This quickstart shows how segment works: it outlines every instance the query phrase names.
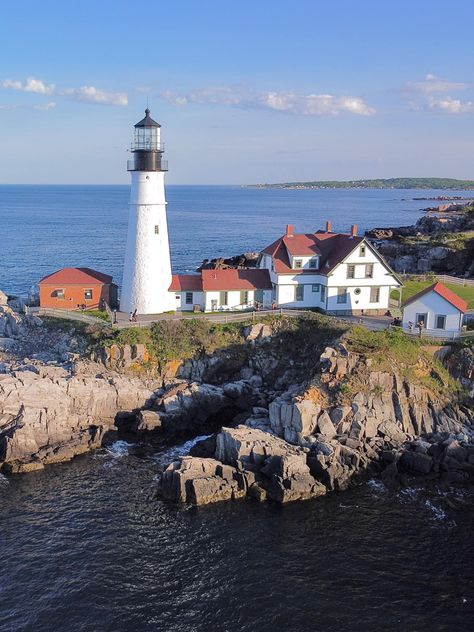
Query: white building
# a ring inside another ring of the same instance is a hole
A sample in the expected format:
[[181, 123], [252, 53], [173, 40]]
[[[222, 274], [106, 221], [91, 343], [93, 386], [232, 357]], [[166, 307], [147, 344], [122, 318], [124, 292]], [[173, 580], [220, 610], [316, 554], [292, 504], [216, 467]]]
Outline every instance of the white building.
[[326, 223], [326, 230], [308, 234], [296, 234], [293, 226], [289, 225], [285, 234], [262, 251], [258, 266], [269, 271], [273, 288], [273, 299], [279, 307], [298, 308], [319, 308], [326, 313], [344, 315], [383, 314], [388, 310], [390, 293], [392, 289], [400, 287], [402, 283], [377, 250], [363, 237], [357, 236], [357, 227], [353, 225], [350, 234], [333, 233], [331, 221]]
[[458, 336], [462, 328], [463, 318], [467, 308], [467, 302], [441, 283], [437, 282], [423, 290], [406, 301], [403, 310], [403, 329], [416, 331], [419, 323], [422, 323], [422, 328], [429, 334], [435, 335]]
[[174, 308], [178, 311], [232, 311], [249, 309], [258, 306], [270, 308], [272, 304], [272, 285], [268, 271], [257, 269], [219, 269], [217, 270], [203, 270], [201, 274], [185, 275], [173, 275], [170, 291], [175, 301]]
[[134, 141], [132, 145], [133, 159], [128, 162], [128, 169], [131, 173], [131, 187], [128, 231], [120, 306], [121, 311], [149, 314], [160, 313], [174, 309], [174, 298], [168, 293], [172, 278], [168, 235], [164, 181], [164, 174], [167, 169], [167, 163], [163, 159], [164, 148], [160, 138], [160, 125], [150, 117], [148, 107], [145, 111], [145, 117], [135, 125]]
[[288, 226], [286, 234], [262, 251], [257, 269], [203, 270], [200, 275], [174, 275], [170, 290], [176, 311], [231, 311], [251, 308], [257, 305], [263, 307], [318, 308], [326, 312], [342, 315], [353, 314], [383, 314], [388, 310], [390, 290], [401, 286], [401, 282], [378, 252], [365, 238], [357, 236], [357, 229], [354, 225], [350, 234], [333, 233], [329, 221], [325, 230], [310, 234], [295, 234], [293, 226]]

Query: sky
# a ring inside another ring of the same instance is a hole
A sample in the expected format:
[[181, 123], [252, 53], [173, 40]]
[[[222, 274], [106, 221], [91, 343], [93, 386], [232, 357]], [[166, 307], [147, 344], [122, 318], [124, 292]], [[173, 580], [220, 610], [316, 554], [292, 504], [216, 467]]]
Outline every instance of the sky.
[[0, 184], [126, 184], [129, 180], [125, 167], [135, 122], [141, 119], [148, 101], [153, 118], [162, 124], [162, 135], [170, 168], [166, 181], [173, 184], [238, 184], [312, 180], [405, 177], [452, 177], [474, 180], [474, 0], [292, 0], [150, 0], [140, 3], [121, 0], [108, 0], [0, 2]]

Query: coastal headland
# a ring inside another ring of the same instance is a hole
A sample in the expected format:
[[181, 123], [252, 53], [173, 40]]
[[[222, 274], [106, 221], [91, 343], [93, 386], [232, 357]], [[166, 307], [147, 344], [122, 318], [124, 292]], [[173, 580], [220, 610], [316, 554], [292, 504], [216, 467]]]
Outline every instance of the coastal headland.
[[1, 306], [3, 345], [0, 361], [0, 462], [5, 473], [22, 473], [72, 458], [118, 437], [157, 446], [207, 434], [187, 455], [173, 462], [160, 474], [156, 494], [172, 501], [199, 504], [246, 497], [283, 502], [306, 499], [346, 488], [362, 478], [379, 474], [388, 485], [399, 485], [413, 478], [421, 480], [441, 479], [445, 484], [464, 483], [472, 478], [474, 467], [474, 346], [468, 345], [433, 346], [391, 331], [370, 332], [364, 328], [313, 313], [301, 318], [270, 317], [253, 323], [217, 325], [200, 318], [178, 321], [160, 321], [149, 328], [117, 330], [95, 326], [81, 326], [19, 314], [14, 304]]

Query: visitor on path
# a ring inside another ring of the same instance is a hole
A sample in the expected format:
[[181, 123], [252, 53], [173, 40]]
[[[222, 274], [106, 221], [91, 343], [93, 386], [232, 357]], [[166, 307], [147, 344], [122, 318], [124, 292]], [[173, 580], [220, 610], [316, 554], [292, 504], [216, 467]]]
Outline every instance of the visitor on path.
[[417, 325], [419, 332], [419, 336], [421, 339], [422, 335], [422, 331], [424, 326], [424, 322], [421, 320], [420, 320]]
[[129, 314], [129, 322], [132, 322], [133, 318], [133, 314], [131, 311]]
[[132, 315], [132, 322], [137, 322], [138, 318], [137, 313], [137, 309], [135, 309]]
[[409, 321], [408, 324], [409, 333], [413, 333], [414, 325], [415, 324], [411, 321]]

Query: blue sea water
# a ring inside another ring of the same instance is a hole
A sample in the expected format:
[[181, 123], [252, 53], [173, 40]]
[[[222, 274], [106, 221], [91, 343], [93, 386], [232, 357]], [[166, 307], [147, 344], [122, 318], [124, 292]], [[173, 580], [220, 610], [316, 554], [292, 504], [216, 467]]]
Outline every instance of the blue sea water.
[[[0, 474], [0, 632], [208, 632], [288, 632], [471, 631], [474, 612], [474, 541], [472, 537], [474, 497], [472, 488], [454, 490], [413, 488], [389, 492], [379, 480], [315, 500], [281, 507], [247, 501], [218, 504], [198, 509], [170, 505], [155, 499], [156, 471], [190, 446], [176, 446], [153, 453], [145, 446], [118, 441], [108, 448], [38, 472], [6, 478]], [[413, 197], [439, 195], [438, 191], [378, 191], [366, 190], [296, 191], [243, 189], [238, 187], [168, 187], [168, 192], [171, 248], [175, 271], [193, 270], [204, 258], [258, 249], [280, 235], [288, 221], [304, 232], [322, 227], [326, 219], [332, 219], [336, 230], [347, 230], [353, 222], [362, 228], [413, 223], [430, 202], [412, 201]], [[21, 293], [48, 272], [67, 265], [85, 265], [109, 272], [120, 281], [127, 222], [127, 186], [6, 186], [0, 187], [0, 288]]]
[[[357, 223], [361, 231], [378, 226], [413, 224], [422, 214], [421, 208], [437, 203], [413, 200], [414, 197], [433, 197], [447, 192], [434, 190], [305, 190], [253, 189], [236, 186], [167, 186], [169, 232], [173, 267], [176, 272], [193, 272], [203, 259], [259, 250], [282, 234], [287, 223], [293, 223], [298, 231], [308, 232], [323, 228], [327, 219], [332, 219], [334, 230], [348, 231], [352, 223]], [[4, 185], [0, 188], [0, 288], [10, 293], [25, 293], [44, 276], [62, 267], [71, 266], [87, 266], [112, 274], [116, 282], [121, 282], [128, 216], [129, 187], [125, 185], [83, 186], [28, 186]], [[469, 192], [456, 191], [449, 195], [469, 195]]]

